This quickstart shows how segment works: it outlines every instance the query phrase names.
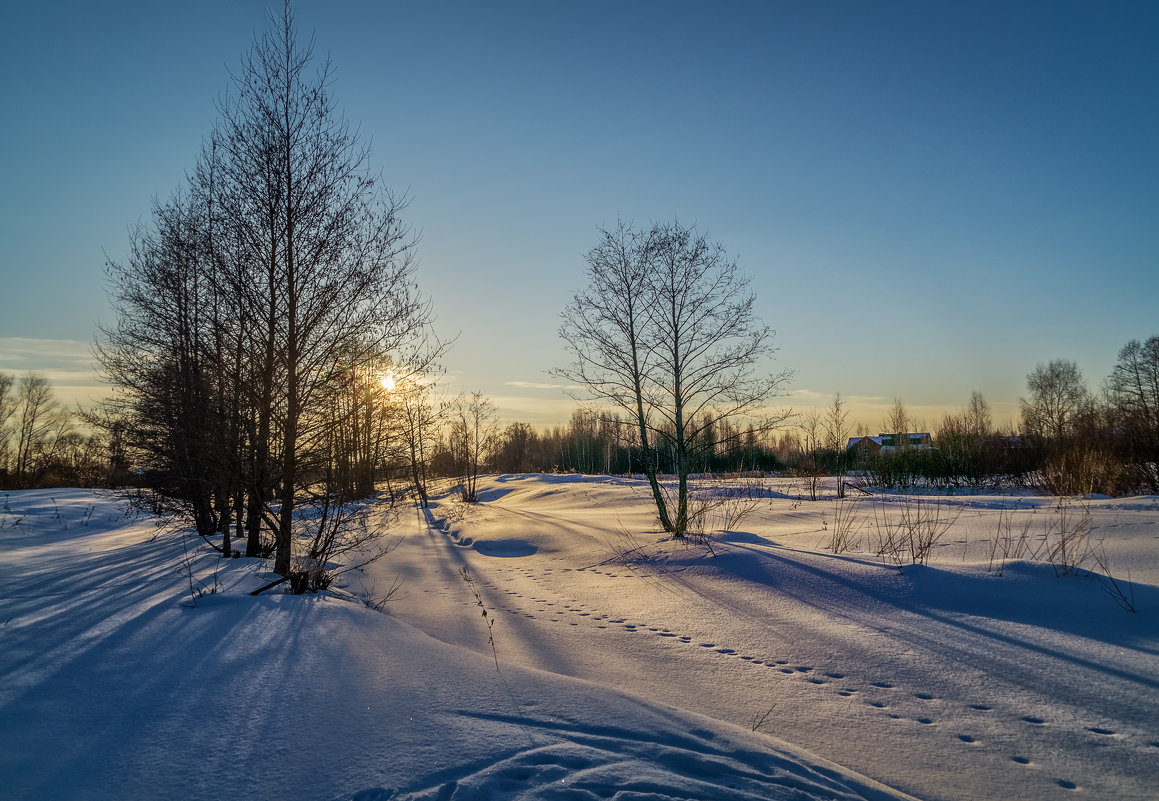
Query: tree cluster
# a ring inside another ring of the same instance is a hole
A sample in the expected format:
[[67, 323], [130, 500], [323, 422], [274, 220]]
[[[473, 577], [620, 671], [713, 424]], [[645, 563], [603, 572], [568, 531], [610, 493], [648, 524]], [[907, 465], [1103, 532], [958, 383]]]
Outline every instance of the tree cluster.
[[56, 486], [103, 486], [119, 480], [118, 472], [124, 469], [123, 461], [117, 458], [115, 432], [109, 437], [85, 433], [77, 427], [74, 414], [62, 405], [56, 397], [48, 380], [43, 374], [29, 373], [18, 380], [14, 375], [0, 372], [0, 489], [23, 489]]
[[186, 182], [168, 200], [155, 203], [150, 221], [132, 231], [128, 258], [107, 265], [115, 322], [101, 330], [95, 352], [104, 376], [116, 390], [101, 412], [146, 470], [149, 483], [186, 510], [202, 535], [222, 534], [224, 554], [231, 552], [230, 531], [245, 532], [247, 554], [275, 554], [275, 570], [283, 576], [324, 561], [332, 551], [320, 550], [346, 522], [340, 512], [345, 502], [373, 491], [391, 448], [405, 445], [407, 426], [387, 386], [405, 378], [414, 381], [439, 350], [423, 347], [429, 308], [419, 295], [413, 276], [414, 238], [399, 216], [404, 206], [369, 170], [369, 151], [334, 105], [329, 60], [315, 57], [313, 41], [301, 47], [288, 3], [267, 34], [255, 40], [232, 79], [232, 92], [218, 103], [219, 118]]
[[[483, 468], [497, 473], [574, 473], [616, 475], [644, 475], [648, 463], [640, 448], [634, 424], [620, 415], [577, 408], [568, 424], [548, 427], [540, 432], [526, 422], [516, 422], [492, 430]], [[752, 423], [741, 429], [726, 421], [696, 426], [702, 432], [693, 445], [697, 456], [689, 464], [690, 473], [740, 473], [754, 471], [767, 472], [781, 469], [783, 462], [767, 431], [759, 431]], [[433, 469], [439, 475], [462, 476], [467, 472], [467, 463], [456, 446], [453, 435], [441, 439], [434, 452]], [[676, 459], [672, 451], [657, 451], [652, 457], [659, 475], [675, 475]]]
[[1097, 394], [1089, 390], [1076, 363], [1060, 359], [1036, 367], [1027, 377], [1028, 396], [1021, 399], [1023, 433], [1034, 453], [1036, 469], [1044, 487], [1057, 494], [1101, 493], [1115, 496], [1138, 491], [1159, 494], [1159, 335], [1142, 342], [1133, 339], [1120, 349], [1116, 363]]
[[[1134, 492], [1159, 493], [1159, 335], [1142, 342], [1133, 339], [1120, 349], [1117, 362], [1097, 393], [1090, 390], [1076, 362], [1058, 359], [1037, 366], [1026, 376], [1027, 396], [1020, 398], [1021, 418], [1019, 429], [1001, 430], [994, 426], [989, 406], [980, 393], [975, 392], [962, 412], [945, 415], [933, 435], [934, 448], [895, 447], [875, 453], [857, 464], [872, 484], [886, 486], [978, 487], [1005, 484], [1038, 486], [1055, 495], [1093, 494], [1122, 495]], [[911, 430], [912, 421], [898, 401], [883, 424], [886, 430], [900, 433]], [[818, 450], [818, 462], [839, 458], [839, 451]], [[804, 441], [811, 441], [810, 432], [818, 426], [807, 421], [801, 426]]]

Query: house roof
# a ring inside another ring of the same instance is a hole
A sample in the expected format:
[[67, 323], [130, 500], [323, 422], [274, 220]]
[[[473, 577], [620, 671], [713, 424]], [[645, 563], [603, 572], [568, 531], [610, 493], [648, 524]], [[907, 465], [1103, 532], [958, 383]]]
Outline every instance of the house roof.
[[932, 441], [932, 437], [930, 433], [926, 432], [909, 432], [900, 434], [880, 434], [876, 436], [853, 437], [849, 439], [846, 449], [848, 450], [864, 442], [871, 442], [879, 447], [892, 447], [884, 444], [886, 439], [895, 440], [900, 437], [906, 437], [912, 442], [919, 442]]

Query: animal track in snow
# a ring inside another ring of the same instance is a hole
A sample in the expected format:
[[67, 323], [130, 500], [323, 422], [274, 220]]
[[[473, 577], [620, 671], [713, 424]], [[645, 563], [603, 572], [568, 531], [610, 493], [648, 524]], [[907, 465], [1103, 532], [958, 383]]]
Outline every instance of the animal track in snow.
[[[625, 618], [602, 613], [573, 598], [560, 597], [543, 574], [524, 573], [537, 585], [533, 594], [503, 588], [504, 582], [514, 581], [508, 576], [496, 580], [495, 593], [506, 594], [514, 606], [525, 605], [544, 620], [576, 627], [586, 618], [590, 621], [589, 628], [610, 629], [620, 628], [627, 632], [647, 632], [686, 646], [691, 645], [715, 655], [736, 657], [749, 664], [774, 668], [777, 674], [787, 677], [801, 675], [808, 683], [839, 697], [852, 699], [882, 713], [884, 719], [903, 721], [909, 726], [928, 727], [931, 734], [945, 736], [950, 743], [960, 743], [962, 747], [986, 747], [986, 738], [942, 727], [948, 722], [928, 713], [946, 702], [938, 693], [914, 688], [906, 682], [883, 680], [862, 683], [841, 670], [759, 656], [760, 650], [743, 653], [715, 640], [701, 639], [666, 628], [653, 621], [628, 622]], [[1077, 734], [1085, 729], [1087, 735], [1106, 743], [1124, 737], [1113, 728], [1103, 725], [1075, 726]], [[983, 703], [964, 703], [958, 698], [957, 710], [990, 714], [995, 708]], [[1013, 719], [1035, 727], [1054, 728], [1045, 719], [1029, 714], [1022, 716], [1014, 714]], [[1066, 790], [1081, 790], [1077, 783], [1067, 779], [1051, 777], [1047, 780]], [[1006, 756], [1014, 764], [1037, 768], [1029, 757], [1015, 754]], [[534, 620], [538, 617], [521, 609], [511, 609], [511, 613]], [[1159, 738], [1141, 743], [1145, 747], [1159, 749]], [[935, 702], [921, 709], [920, 702]], [[885, 691], [899, 691], [891, 698]], [[524, 585], [521, 589], [531, 589], [532, 585]]]

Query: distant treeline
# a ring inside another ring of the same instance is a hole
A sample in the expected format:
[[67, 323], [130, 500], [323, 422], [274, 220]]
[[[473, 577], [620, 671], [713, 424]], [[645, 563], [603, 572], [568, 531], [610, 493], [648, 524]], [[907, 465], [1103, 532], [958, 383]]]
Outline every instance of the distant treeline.
[[[798, 417], [795, 426], [774, 434], [706, 420], [692, 473], [758, 472], [797, 476], [808, 482], [824, 476], [840, 476], [867, 486], [940, 488], [1017, 486], [1036, 487], [1053, 494], [1159, 494], [1159, 335], [1142, 342], [1132, 341], [1121, 349], [1118, 362], [1097, 393], [1091, 392], [1076, 365], [1064, 359], [1037, 366], [1027, 377], [1027, 395], [1021, 399], [1021, 424], [1005, 430], [993, 426], [988, 404], [977, 392], [960, 412], [945, 415], [934, 428], [930, 446], [893, 445], [878, 450], [846, 449], [849, 440], [839, 421], [818, 415]], [[395, 490], [414, 483], [417, 459], [422, 475], [456, 477], [464, 475], [473, 459], [482, 470], [503, 473], [536, 472], [574, 472], [592, 474], [638, 474], [644, 465], [627, 420], [577, 408], [567, 424], [539, 430], [525, 422], [485, 426], [476, 451], [464, 446], [464, 423], [448, 413], [426, 427], [427, 448], [382, 447], [374, 475]], [[145, 455], [127, 448], [115, 425], [94, 428], [78, 427], [79, 417], [56, 401], [47, 378], [33, 374], [20, 378], [0, 372], [0, 488], [145, 484], [156, 478]], [[915, 425], [899, 401], [881, 426], [894, 433], [904, 433]], [[658, 451], [660, 472], [672, 472], [672, 456]], [[404, 446], [409, 440], [396, 430], [394, 434]]]
[[[617, 415], [602, 415], [586, 410], [575, 410], [568, 424], [537, 431], [528, 423], [512, 423], [497, 431], [488, 453], [487, 465], [492, 471], [502, 473], [547, 472], [602, 474], [635, 474], [644, 472], [643, 457], [630, 423]], [[718, 423], [708, 421], [695, 449], [696, 459], [691, 472], [777, 471], [785, 467], [786, 461], [777, 455], [777, 446], [752, 427], [738, 429], [725, 421]], [[432, 470], [436, 475], [453, 476], [462, 474], [464, 468], [447, 439], [442, 439], [432, 456]], [[674, 455], [661, 449], [657, 451], [660, 473], [674, 472]]]

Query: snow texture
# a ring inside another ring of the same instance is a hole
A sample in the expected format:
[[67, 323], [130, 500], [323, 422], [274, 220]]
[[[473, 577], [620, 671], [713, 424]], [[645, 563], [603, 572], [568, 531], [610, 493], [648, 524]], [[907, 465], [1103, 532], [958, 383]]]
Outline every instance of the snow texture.
[[[873, 555], [873, 530], [918, 501], [906, 495], [845, 500], [856, 529], [854, 549], [837, 555], [825, 551], [839, 510], [834, 499], [802, 503], [790, 483], [775, 484], [750, 518], [714, 539], [713, 551], [667, 540], [654, 527], [647, 487], [635, 479], [499, 475], [481, 481], [481, 504], [466, 507], [446, 494], [427, 510], [409, 509], [385, 531], [399, 547], [325, 595], [247, 594], [271, 578], [261, 560], [223, 560], [187, 530], [161, 531], [114, 494], [75, 490], [12, 492], [0, 498], [0, 797], [13, 799], [221, 798], [386, 801], [406, 799], [1030, 799], [1071, 797], [1153, 799], [1159, 782], [1159, 498], [1061, 500], [981, 495], [935, 499], [950, 524], [927, 565], [896, 565]], [[1136, 611], [1124, 609], [1090, 561], [1066, 576], [1041, 561], [992, 559], [993, 540], [1028, 523], [1039, 540], [1076, 508], [1089, 517], [1089, 536]], [[367, 606], [398, 578], [403, 587], [380, 614]]]

